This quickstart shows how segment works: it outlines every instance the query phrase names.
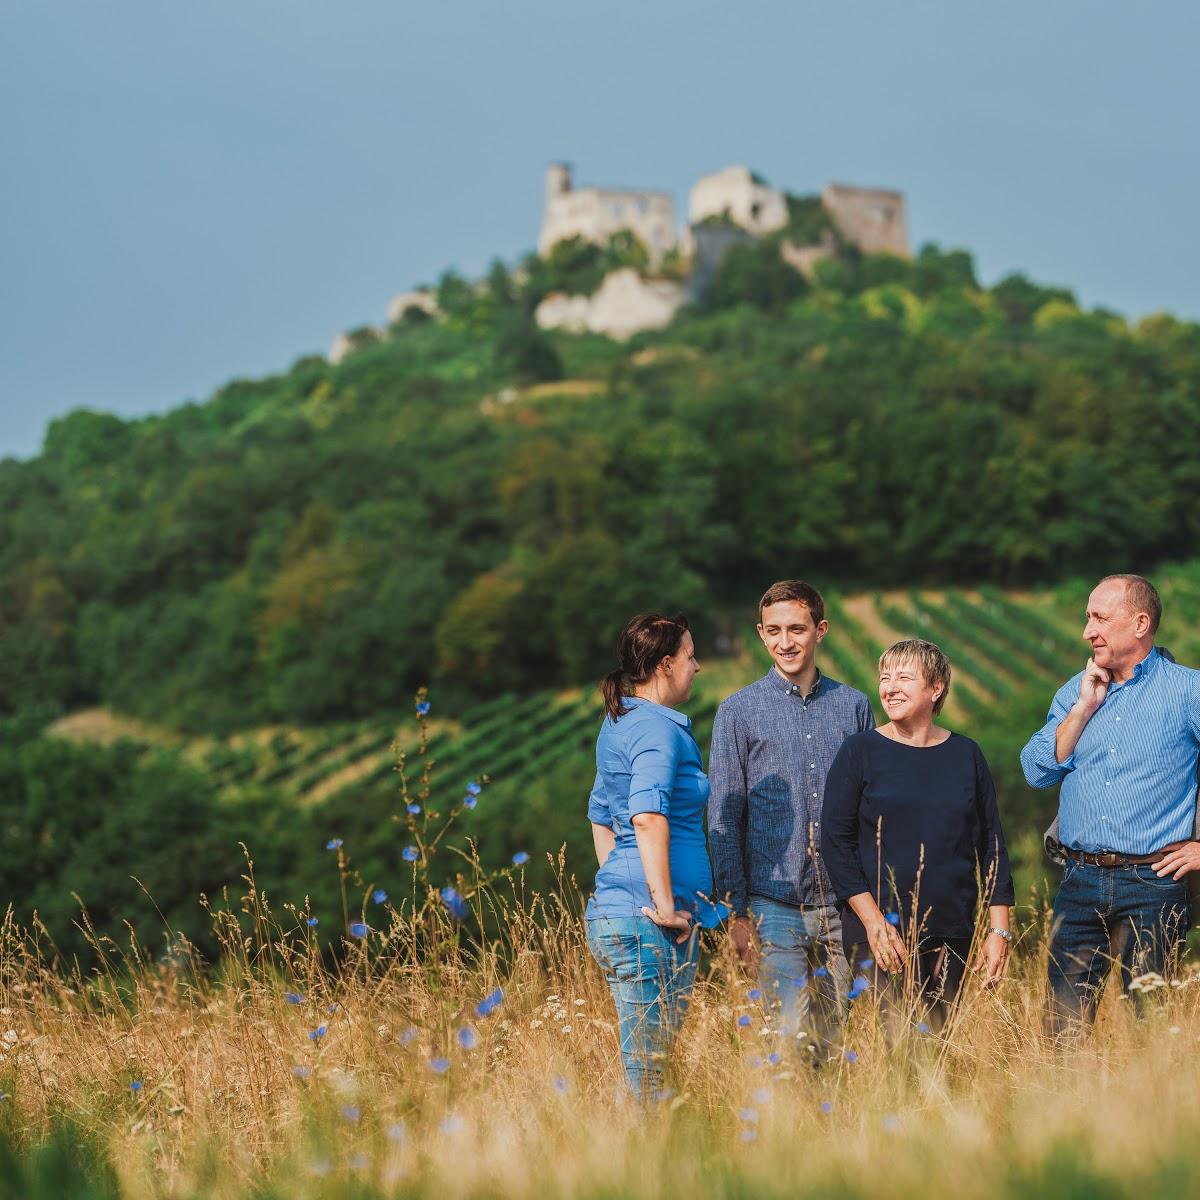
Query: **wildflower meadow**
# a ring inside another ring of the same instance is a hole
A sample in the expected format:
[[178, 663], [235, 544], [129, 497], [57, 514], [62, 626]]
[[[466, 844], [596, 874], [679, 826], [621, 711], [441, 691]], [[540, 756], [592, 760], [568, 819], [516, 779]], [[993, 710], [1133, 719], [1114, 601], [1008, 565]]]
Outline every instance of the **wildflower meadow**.
[[[933, 1028], [917, 1010], [883, 1028], [866, 975], [856, 977], [841, 1046], [818, 1067], [775, 1032], [769, 1000], [727, 952], [714, 908], [698, 982], [664, 1089], [645, 1107], [624, 1096], [611, 998], [583, 943], [581, 885], [551, 851], [557, 885], [543, 892], [526, 888], [525, 867], [543, 847], [519, 852], [500, 870], [485, 871], [458, 818], [489, 799], [486, 776], [447, 792], [429, 750], [430, 700], [419, 694], [417, 750], [397, 760], [397, 868], [403, 887], [364, 886], [354, 867], [354, 847], [332, 830], [325, 845], [329, 871], [337, 873], [341, 912], [315, 914], [304, 900], [268, 896], [258, 887], [249, 849], [242, 891], [205, 900], [220, 955], [204, 962], [192, 942], [167, 928], [165, 951], [91, 932], [92, 962], [59, 958], [44, 929], [5, 920], [0, 940], [0, 1196], [166, 1198], [595, 1196], [1135, 1196], [1188, 1194], [1200, 1186], [1200, 1116], [1192, 1061], [1200, 1035], [1200, 974], [1138, 980], [1140, 1015], [1110, 987], [1093, 1034], [1075, 1046], [1055, 1048], [1041, 1034], [1048, 897], [1044, 890], [1023, 896], [1010, 975], [993, 990], [972, 982], [945, 1027]], [[317, 936], [332, 921], [344, 930], [331, 952]]]

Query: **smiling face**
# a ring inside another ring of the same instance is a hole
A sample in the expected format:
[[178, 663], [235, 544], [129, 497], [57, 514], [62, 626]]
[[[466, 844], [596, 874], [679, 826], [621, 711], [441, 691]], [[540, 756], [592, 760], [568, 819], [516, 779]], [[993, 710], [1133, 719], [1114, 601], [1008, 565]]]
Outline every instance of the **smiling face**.
[[1093, 658], [1098, 666], [1119, 674], [1125, 672], [1145, 656], [1153, 642], [1150, 616], [1145, 612], [1136, 612], [1128, 599], [1128, 585], [1120, 579], [1104, 581], [1094, 589], [1089, 597], [1083, 636], [1091, 645]]
[[803, 675], [815, 661], [816, 648], [829, 628], [826, 620], [815, 622], [808, 605], [801, 601], [786, 600], [763, 607], [757, 631], [778, 670], [787, 678], [793, 680]]
[[890, 721], [911, 724], [931, 723], [944, 689], [941, 683], [932, 683], [925, 677], [921, 665], [913, 658], [882, 662], [880, 669], [879, 694], [884, 710]]

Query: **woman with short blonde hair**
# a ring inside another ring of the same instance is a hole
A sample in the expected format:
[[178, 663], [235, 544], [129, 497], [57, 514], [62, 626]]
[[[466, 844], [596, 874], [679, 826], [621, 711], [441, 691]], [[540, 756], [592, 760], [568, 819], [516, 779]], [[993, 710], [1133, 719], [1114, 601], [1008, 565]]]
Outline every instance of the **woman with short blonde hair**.
[[935, 724], [949, 692], [952, 668], [939, 646], [924, 640], [908, 639], [891, 646], [879, 659], [879, 693], [887, 724], [846, 738], [828, 773], [823, 807], [822, 854], [843, 913], [843, 942], [851, 962], [864, 955], [878, 985], [886, 980], [893, 999], [900, 979], [910, 980], [910, 992], [940, 1017], [961, 986], [975, 933], [977, 909], [981, 895], [988, 909], [988, 926], [973, 964], [990, 983], [1004, 975], [1009, 943], [1009, 909], [1015, 898], [993, 780], [982, 751], [974, 741]]

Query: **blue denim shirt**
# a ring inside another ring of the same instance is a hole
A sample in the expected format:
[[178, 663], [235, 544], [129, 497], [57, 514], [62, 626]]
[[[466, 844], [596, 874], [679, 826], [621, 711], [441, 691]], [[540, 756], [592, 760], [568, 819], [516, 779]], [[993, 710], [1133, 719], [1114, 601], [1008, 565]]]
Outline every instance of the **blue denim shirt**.
[[624, 704], [630, 711], [616, 721], [606, 717], [596, 742], [597, 775], [587, 808], [590, 822], [614, 829], [615, 846], [597, 874], [595, 893], [587, 905], [587, 918], [641, 916], [642, 907], [653, 907], [631, 820], [638, 813], [657, 813], [667, 817], [669, 830], [669, 864], [676, 907], [696, 914], [696, 896], [712, 897], [712, 879], [702, 820], [710, 789], [689, 718], [680, 712], [637, 697], [625, 697]]
[[1154, 648], [1124, 684], [1110, 685], [1105, 699], [1084, 728], [1073, 753], [1064, 763], [1057, 762], [1055, 744], [1057, 728], [1078, 697], [1081, 671], [1057, 691], [1043, 727], [1030, 739], [1020, 755], [1027, 783], [1039, 789], [1060, 783], [1058, 838], [1065, 847], [1092, 852], [1111, 850], [1127, 854], [1150, 854], [1171, 843], [1192, 837], [1196, 815], [1197, 761], [1200, 750], [1200, 672], [1168, 661]]
[[766, 676], [726, 699], [719, 707], [714, 726], [709, 762], [712, 788], [709, 806], [709, 830], [718, 900], [728, 899], [736, 915], [745, 915], [752, 894], [794, 905], [833, 905], [833, 889], [819, 858], [821, 816], [827, 772], [847, 736], [876, 726], [866, 695], [821, 673], [807, 697], [772, 667]]

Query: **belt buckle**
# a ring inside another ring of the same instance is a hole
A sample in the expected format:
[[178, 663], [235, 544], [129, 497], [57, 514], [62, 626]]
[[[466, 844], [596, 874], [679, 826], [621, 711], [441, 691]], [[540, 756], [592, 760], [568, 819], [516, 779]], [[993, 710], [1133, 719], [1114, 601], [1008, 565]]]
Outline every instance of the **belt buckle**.
[[1097, 865], [1107, 868], [1112, 868], [1123, 864], [1124, 860], [1124, 856], [1116, 852], [1110, 851], [1098, 852], [1096, 856]]

